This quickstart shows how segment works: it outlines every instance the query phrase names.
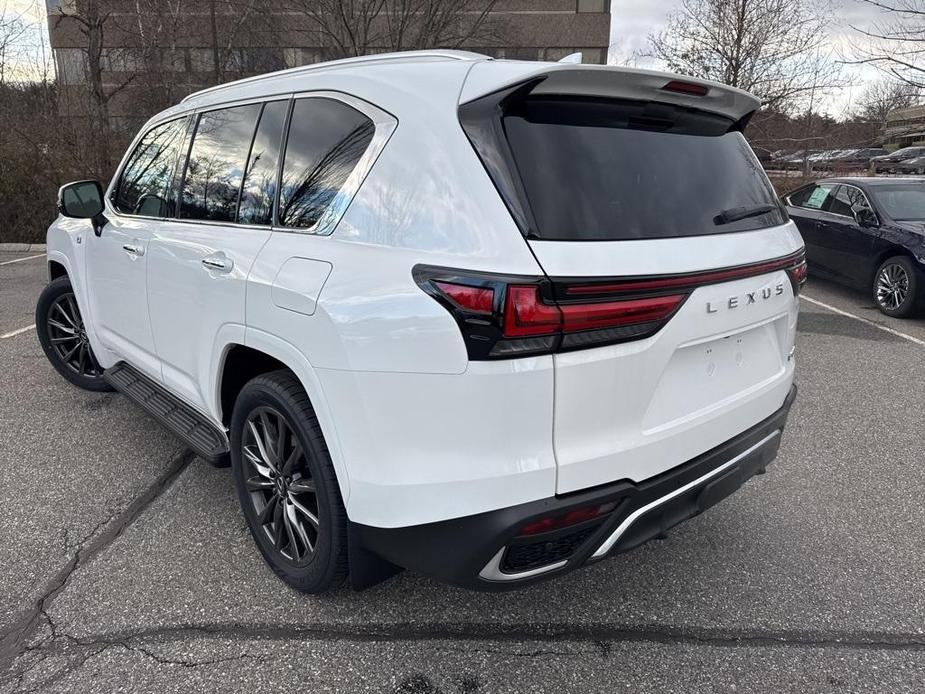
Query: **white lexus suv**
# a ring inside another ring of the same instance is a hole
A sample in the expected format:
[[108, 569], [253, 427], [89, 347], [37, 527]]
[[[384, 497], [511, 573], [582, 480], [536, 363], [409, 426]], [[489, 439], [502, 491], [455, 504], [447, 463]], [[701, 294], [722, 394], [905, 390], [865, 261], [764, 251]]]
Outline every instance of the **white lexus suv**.
[[77, 387], [124, 392], [209, 462], [231, 464], [244, 517], [265, 560], [283, 580], [303, 591], [320, 592], [349, 580], [359, 589], [406, 567], [474, 590], [511, 588], [550, 578], [637, 546], [723, 499], [774, 459], [795, 392], [793, 356], [799, 289], [805, 277], [803, 243], [741, 133], [760, 102], [747, 93], [711, 82], [648, 71], [599, 66], [495, 60], [473, 53], [430, 51], [352, 59], [291, 69], [202, 90], [151, 119], [136, 137], [105, 193], [96, 181], [74, 182], [60, 189], [58, 218], [48, 231], [49, 283], [37, 303], [37, 332], [52, 366]]

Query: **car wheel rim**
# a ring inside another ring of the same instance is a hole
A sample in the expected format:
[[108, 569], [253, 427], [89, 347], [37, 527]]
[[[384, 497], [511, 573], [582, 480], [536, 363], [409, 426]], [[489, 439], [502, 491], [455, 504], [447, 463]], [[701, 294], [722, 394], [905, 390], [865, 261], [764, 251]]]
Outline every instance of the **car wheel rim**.
[[50, 344], [55, 354], [68, 369], [81, 376], [93, 378], [101, 378], [103, 371], [92, 351], [83, 321], [73, 293], [69, 292], [57, 297], [51, 304], [46, 319]]
[[270, 407], [257, 407], [247, 418], [242, 439], [242, 456], [245, 472], [245, 485], [251, 499], [257, 522], [277, 552], [290, 561], [303, 564], [311, 559], [317, 546], [320, 529], [320, 517], [316, 487], [310, 473], [302, 446], [282, 414]]
[[890, 264], [883, 267], [878, 276], [876, 288], [876, 295], [878, 303], [883, 307], [889, 310], [896, 310], [905, 303], [909, 290], [909, 277], [904, 267], [898, 264]]

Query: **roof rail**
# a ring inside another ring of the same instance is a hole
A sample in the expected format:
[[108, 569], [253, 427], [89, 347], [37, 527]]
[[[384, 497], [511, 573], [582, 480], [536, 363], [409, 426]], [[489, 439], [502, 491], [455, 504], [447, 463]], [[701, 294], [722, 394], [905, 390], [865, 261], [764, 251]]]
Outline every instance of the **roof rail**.
[[326, 68], [378, 62], [409, 60], [424, 58], [441, 58], [453, 60], [492, 60], [490, 56], [473, 52], [457, 50], [418, 50], [412, 51], [395, 52], [354, 57], [316, 63], [272, 72], [217, 85], [191, 93], [182, 99], [181, 103], [202, 95], [235, 86], [283, 76], [294, 75]]

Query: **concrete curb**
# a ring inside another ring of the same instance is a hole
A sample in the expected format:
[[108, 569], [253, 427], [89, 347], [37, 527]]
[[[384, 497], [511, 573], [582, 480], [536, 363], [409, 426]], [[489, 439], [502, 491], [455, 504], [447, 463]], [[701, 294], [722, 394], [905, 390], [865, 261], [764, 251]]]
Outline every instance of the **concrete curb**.
[[0, 243], [0, 252], [46, 252], [46, 244], [13, 243]]

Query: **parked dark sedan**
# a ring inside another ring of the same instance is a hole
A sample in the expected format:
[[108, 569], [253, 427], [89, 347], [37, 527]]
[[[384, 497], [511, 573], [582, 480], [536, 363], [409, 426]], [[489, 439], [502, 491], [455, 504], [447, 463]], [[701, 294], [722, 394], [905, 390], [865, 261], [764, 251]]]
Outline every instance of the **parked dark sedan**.
[[805, 241], [808, 266], [811, 273], [870, 291], [880, 310], [889, 316], [906, 317], [921, 307], [925, 298], [925, 178], [864, 178], [823, 179], [798, 189], [783, 198]]
[[871, 159], [871, 164], [873, 164], [876, 172], [892, 172], [898, 163], [917, 157], [925, 156], [925, 146], [911, 146], [896, 150], [893, 152], [880, 156], [876, 156]]
[[847, 150], [833, 157], [825, 162], [828, 169], [854, 169], [867, 168], [870, 164], [873, 158], [890, 154], [884, 148], [863, 148], [861, 149]]

